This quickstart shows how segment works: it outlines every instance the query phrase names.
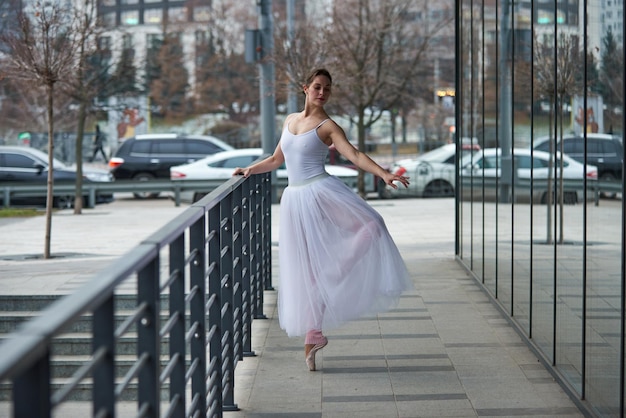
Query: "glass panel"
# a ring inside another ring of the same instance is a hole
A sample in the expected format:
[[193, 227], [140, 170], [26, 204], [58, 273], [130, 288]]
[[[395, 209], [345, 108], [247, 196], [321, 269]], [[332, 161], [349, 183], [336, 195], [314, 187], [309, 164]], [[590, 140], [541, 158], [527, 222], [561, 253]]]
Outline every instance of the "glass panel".
[[[530, 77], [532, 81], [533, 107], [532, 134], [531, 145], [536, 146], [540, 138], [544, 138], [544, 157], [548, 159], [548, 168], [543, 179], [533, 175], [531, 188], [533, 196], [538, 196], [532, 206], [532, 297], [531, 336], [546, 358], [552, 360], [554, 339], [554, 291], [555, 249], [554, 244], [555, 208], [551, 200], [544, 200], [544, 196], [551, 193], [553, 186], [554, 156], [553, 148], [555, 133], [554, 76], [555, 69], [554, 62], [554, 1], [534, 0], [533, 8], [534, 14], [532, 64]], [[535, 149], [532, 156], [539, 158], [539, 152]]]
[[[593, 93], [587, 96], [587, 112], [581, 112], [587, 115], [587, 127], [580, 126], [581, 133], [587, 132], [587, 162], [597, 166], [601, 184], [606, 184], [611, 188], [602, 194], [597, 206], [591, 202], [587, 203], [586, 306], [586, 374], [585, 384], [586, 397], [601, 416], [618, 416], [620, 404], [620, 377], [619, 373], [621, 313], [620, 300], [624, 244], [621, 240], [621, 234], [616, 233], [622, 220], [621, 182], [615, 180], [621, 178], [623, 153], [622, 138], [623, 132], [621, 111], [624, 107], [622, 91], [624, 68], [624, 52], [621, 43], [623, 20], [620, 2], [613, 2], [603, 7], [606, 28], [611, 28], [613, 22], [619, 22], [619, 35], [614, 30], [608, 30], [597, 36], [589, 48], [598, 50], [596, 65], [599, 72], [586, 74]], [[600, 0], [588, 0], [588, 11], [600, 9]], [[615, 137], [606, 134], [594, 139], [596, 126], [598, 133], [614, 133]], [[593, 81], [601, 88], [593, 88]], [[594, 119], [588, 118], [592, 110]], [[611, 156], [615, 153], [619, 156], [615, 159]], [[572, 140], [575, 144], [585, 142]], [[596, 74], [599, 80], [594, 80]]]
[[[576, 26], [571, 26], [570, 21], [575, 24], [578, 20], [576, 16], [577, 10], [570, 10], [569, 0], [558, 0], [556, 13], [557, 28], [555, 52], [552, 56], [556, 64], [556, 140], [554, 176], [556, 180], [554, 184], [555, 226], [554, 242], [556, 247], [556, 316], [557, 329], [555, 345], [556, 367], [577, 392], [582, 393], [582, 300], [583, 263], [584, 253], [583, 249], [584, 199], [583, 187], [585, 178], [585, 167], [572, 160], [566, 168], [562, 163], [565, 158], [559, 157], [564, 150], [563, 137], [573, 129], [574, 121], [571, 114], [571, 103], [585, 91], [584, 75], [585, 63], [585, 55], [580, 41], [583, 37]], [[564, 180], [568, 181], [567, 188]]]
[[462, 117], [456, 133], [459, 140], [476, 138], [482, 151], [461, 161], [459, 255], [528, 334], [531, 341], [554, 366], [572, 390], [584, 395], [594, 411], [603, 416], [618, 416], [623, 403], [620, 346], [625, 336], [621, 335], [624, 249], [624, 218], [622, 198], [624, 81], [623, 18], [620, 2], [596, 0], [535, 0], [515, 3], [505, 0], [496, 2], [464, 2], [460, 38], [461, 58], [458, 110]]
[[[460, 91], [458, 104], [461, 109], [461, 119], [457, 122], [456, 131], [456, 140], [461, 142], [463, 137], [471, 137], [470, 123], [472, 115], [471, 111], [472, 107], [472, 72], [469, 70], [472, 57], [472, 42], [474, 42], [472, 35], [472, 10], [470, 1], [466, 1], [462, 3], [461, 28], [461, 33], [457, 35], [461, 38], [460, 42], [464, 46], [461, 52], [459, 73], [460, 83]], [[462, 230], [459, 234], [460, 240], [459, 246], [460, 256], [469, 267], [473, 269], [472, 248], [472, 221], [473, 217], [471, 196], [472, 192], [471, 183], [471, 178], [462, 171], [460, 181], [460, 208], [459, 212], [460, 220]]]
[[512, 198], [513, 205], [511, 218], [513, 235], [512, 279], [510, 285], [500, 280], [502, 287], [511, 292], [512, 305], [511, 312], [526, 333], [530, 334], [530, 287], [531, 241], [530, 226], [532, 206], [530, 188], [530, 178], [533, 174], [532, 156], [529, 150], [530, 142], [532, 103], [532, 92], [528, 87], [530, 83], [531, 54], [532, 40], [530, 23], [531, 19], [530, 3], [525, 3], [523, 7], [515, 8], [514, 13], [512, 36], [513, 54], [512, 74], [513, 90], [513, 124], [512, 159], [514, 163], [511, 168]]
[[[498, 73], [499, 59], [499, 30], [498, 2], [484, 4], [484, 18], [485, 24], [483, 32], [483, 46], [484, 62], [482, 68], [482, 77], [484, 102], [481, 110], [482, 116], [479, 125], [479, 136], [481, 148], [480, 157], [486, 159], [485, 150], [496, 147], [498, 142], [497, 123], [498, 113], [500, 109], [499, 93], [499, 77]], [[476, 181], [478, 188], [476, 201], [481, 202], [480, 213], [484, 220], [482, 236], [484, 241], [483, 260], [484, 265], [483, 276], [485, 285], [495, 294], [496, 284], [497, 254], [497, 219], [498, 215], [495, 197], [496, 190], [493, 178], [482, 175]]]

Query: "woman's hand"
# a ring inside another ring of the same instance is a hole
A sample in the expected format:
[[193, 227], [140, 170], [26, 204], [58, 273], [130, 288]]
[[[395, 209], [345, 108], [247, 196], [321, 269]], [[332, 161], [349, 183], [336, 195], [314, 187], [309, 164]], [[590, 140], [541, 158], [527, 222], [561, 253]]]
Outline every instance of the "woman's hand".
[[250, 168], [242, 168], [238, 167], [234, 170], [233, 175], [234, 176], [238, 175], [242, 175], [246, 178], [248, 178], [250, 176], [251, 172]]
[[409, 180], [409, 177], [401, 175], [397, 175], [390, 172], [387, 172], [382, 178], [385, 183], [386, 184], [394, 188], [394, 189], [398, 189], [398, 185], [393, 182], [397, 182], [396, 181], [401, 183], [406, 188], [408, 187], [409, 183], [408, 178]]

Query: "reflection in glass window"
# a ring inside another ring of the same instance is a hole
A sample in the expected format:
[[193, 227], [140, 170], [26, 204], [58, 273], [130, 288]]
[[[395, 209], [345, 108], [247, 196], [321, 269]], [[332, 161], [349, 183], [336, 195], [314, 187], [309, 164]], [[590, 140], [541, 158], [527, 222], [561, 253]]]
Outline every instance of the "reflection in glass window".
[[187, 154], [196, 155], [202, 155], [204, 156], [216, 153], [217, 152], [222, 151], [222, 149], [212, 143], [207, 141], [195, 140], [187, 140], [186, 143], [186, 148]]
[[210, 20], [210, 7], [206, 6], [196, 6], [193, 10], [193, 21], [198, 22], [206, 22]]
[[22, 155], [18, 154], [13, 154], [8, 153], [5, 156], [6, 167], [19, 168], [26, 168], [30, 169], [35, 168], [36, 161], [32, 160], [32, 159]]
[[163, 13], [162, 9], [148, 9], [144, 11], [144, 23], [147, 24], [160, 24], [162, 21]]
[[253, 156], [239, 156], [237, 157], [230, 158], [223, 161], [217, 162], [213, 164], [210, 164], [210, 166], [228, 168], [247, 167], [259, 157]]
[[105, 13], [100, 15], [101, 23], [104, 27], [112, 27], [116, 26], [116, 14], [115, 12], [111, 12], [109, 13]]
[[123, 49], [127, 50], [128, 49], [133, 49], [133, 36], [130, 34], [124, 34], [122, 37], [122, 45]]
[[175, 8], [170, 8], [168, 11], [168, 20], [171, 22], [183, 22], [187, 21], [187, 8], [185, 7], [173, 7]]
[[98, 38], [98, 46], [100, 50], [109, 50], [111, 47], [111, 37], [109, 36], [103, 36]]
[[121, 13], [121, 24], [124, 25], [135, 25], [139, 24], [139, 13], [137, 10], [131, 11], [125, 11]]

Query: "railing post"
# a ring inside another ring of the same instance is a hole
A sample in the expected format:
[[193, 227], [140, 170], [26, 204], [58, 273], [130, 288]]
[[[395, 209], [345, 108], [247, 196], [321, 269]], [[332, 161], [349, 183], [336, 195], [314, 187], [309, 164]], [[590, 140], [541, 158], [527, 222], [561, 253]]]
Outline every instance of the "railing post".
[[[205, 373], [207, 373], [206, 348], [205, 344], [206, 338], [206, 325], [207, 321], [205, 269], [205, 217], [202, 217], [190, 227], [189, 236], [189, 245], [190, 251], [198, 250], [190, 267], [190, 298], [189, 302], [190, 318], [190, 329], [195, 326], [195, 329], [190, 337], [190, 354], [192, 367], [194, 367], [191, 380], [192, 397], [191, 402], [193, 412], [188, 416], [214, 416], [205, 414], [207, 407], [207, 386]], [[213, 358], [213, 343], [211, 339], [211, 358]], [[209, 320], [215, 321], [211, 316], [214, 312], [210, 312]], [[211, 280], [209, 280], [209, 291], [211, 286]]]
[[[171, 416], [176, 417], [185, 417], [185, 384], [185, 360], [186, 356], [185, 325], [185, 252], [185, 248], [184, 235], [180, 234], [169, 246], [169, 258], [170, 276], [176, 276], [169, 288], [169, 312], [170, 318], [177, 317], [178, 319], [169, 332], [169, 351], [170, 359], [176, 359], [173, 369], [170, 376], [170, 402], [173, 406]], [[194, 249], [198, 251], [197, 258], [201, 258], [203, 245]], [[204, 342], [204, 337], [199, 340]], [[199, 292], [201, 296], [205, 292]]]
[[159, 322], [160, 307], [159, 300], [160, 296], [159, 287], [159, 257], [158, 252], [145, 267], [139, 271], [137, 279], [138, 283], [138, 298], [137, 302], [138, 306], [145, 303], [149, 306], [137, 326], [137, 355], [139, 360], [147, 354], [145, 366], [140, 369], [138, 376], [138, 409], [148, 407], [148, 417], [159, 417], [160, 399], [159, 371], [160, 367], [160, 353]]
[[262, 235], [262, 230], [263, 214], [262, 210], [263, 188], [264, 179], [262, 174], [250, 177], [254, 182], [252, 193], [251, 208], [252, 212], [251, 221], [251, 275], [253, 294], [253, 310], [255, 319], [266, 319], [263, 310], [263, 295], [264, 287], [263, 280]]
[[241, 237], [242, 255], [244, 262], [242, 273], [242, 304], [243, 338], [243, 356], [256, 356], [252, 349], [251, 334], [252, 328], [252, 282], [251, 277], [252, 273], [251, 264], [251, 234], [250, 230], [251, 214], [250, 206], [251, 200], [251, 181], [249, 179], [241, 185], [242, 191], [242, 218]]
[[265, 290], [274, 290], [272, 283], [271, 247], [271, 216], [272, 194], [271, 176], [266, 172], [264, 181], [262, 205], [263, 221], [262, 246], [263, 262], [263, 271], [264, 275], [263, 280]]
[[232, 289], [233, 293], [233, 328], [234, 332], [233, 337], [234, 347], [233, 345], [234, 366], [243, 359], [243, 333], [245, 329], [242, 318], [243, 316], [242, 310], [243, 300], [242, 294], [243, 290], [243, 280], [242, 276], [244, 272], [243, 264], [242, 219], [242, 187], [241, 185], [232, 191], [232, 205], [231, 209], [232, 217], [232, 249], [233, 271], [233, 285]]
[[51, 412], [50, 367], [50, 352], [48, 348], [45, 355], [29, 368], [13, 380], [13, 394], [14, 418], [51, 418]]
[[208, 211], [208, 236], [207, 240], [208, 264], [207, 268], [208, 282], [208, 316], [209, 326], [208, 338], [210, 363], [207, 369], [209, 385], [209, 411], [207, 416], [214, 417], [222, 417], [223, 400], [222, 377], [222, 346], [221, 339], [222, 333], [221, 310], [222, 303], [220, 270], [219, 266], [220, 258], [220, 208], [218, 204]]
[[115, 406], [115, 338], [114, 334], [115, 330], [114, 311], [114, 296], [112, 293], [102, 305], [95, 310], [92, 318], [93, 340], [93, 345], [92, 352], [94, 353], [101, 348], [105, 349], [107, 353], [103, 361], [96, 366], [93, 372], [93, 385], [92, 389], [93, 403], [93, 416], [114, 416]]
[[87, 204], [89, 208], [94, 208], [96, 205], [96, 189], [94, 185], [90, 185], [88, 194], [88, 200]]
[[222, 284], [221, 294], [222, 316], [222, 351], [224, 354], [222, 359], [223, 363], [222, 367], [223, 395], [223, 407], [225, 411], [239, 410], [237, 406], [234, 402], [234, 393], [233, 389], [234, 375], [234, 350], [233, 346], [234, 342], [233, 315], [233, 251], [232, 198], [232, 194], [229, 194], [220, 201], [220, 224], [221, 228], [220, 239], [221, 244], [220, 273]]

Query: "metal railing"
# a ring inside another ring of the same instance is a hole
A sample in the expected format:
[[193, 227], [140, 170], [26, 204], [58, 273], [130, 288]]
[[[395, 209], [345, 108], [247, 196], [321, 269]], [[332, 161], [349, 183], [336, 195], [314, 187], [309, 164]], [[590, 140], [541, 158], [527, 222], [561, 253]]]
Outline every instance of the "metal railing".
[[[83, 195], [86, 199], [86, 207], [95, 207], [97, 194], [109, 194], [125, 192], [140, 193], [155, 193], [170, 192], [176, 206], [180, 205], [182, 192], [189, 191], [208, 193], [223, 184], [225, 180], [152, 180], [148, 181], [126, 180], [118, 180], [111, 182], [85, 182], [82, 186]], [[47, 184], [29, 184], [22, 182], [2, 182], [0, 186], [0, 195], [3, 207], [9, 207], [14, 199], [26, 197], [45, 197], [47, 193]], [[54, 196], [72, 196], [76, 193], [74, 183], [60, 183], [54, 183], [53, 192]], [[285, 187], [287, 184], [286, 180], [278, 179], [274, 187]]]
[[[237, 409], [234, 399], [235, 366], [245, 356], [253, 354], [251, 347], [251, 324], [253, 318], [263, 318], [263, 291], [271, 288], [271, 182], [269, 174], [248, 177], [236, 177], [227, 181], [91, 279], [84, 287], [54, 303], [37, 317], [25, 323], [0, 346], [0, 381], [12, 383], [12, 405], [15, 418], [51, 418], [53, 410], [68, 400], [81, 384], [91, 383], [92, 417], [114, 417], [126, 391], [135, 386], [136, 417], [221, 417], [224, 411]], [[51, 359], [54, 353], [54, 341], [85, 315], [91, 318], [91, 355], [77, 367], [71, 378], [57, 387], [53, 385]], [[132, 364], [122, 376], [116, 377], [116, 366], [121, 355], [115, 350], [122, 338], [133, 338], [137, 346]], [[128, 285], [137, 286], [130, 294], [137, 299], [130, 310], [120, 311], [115, 300], [129, 294]]]

